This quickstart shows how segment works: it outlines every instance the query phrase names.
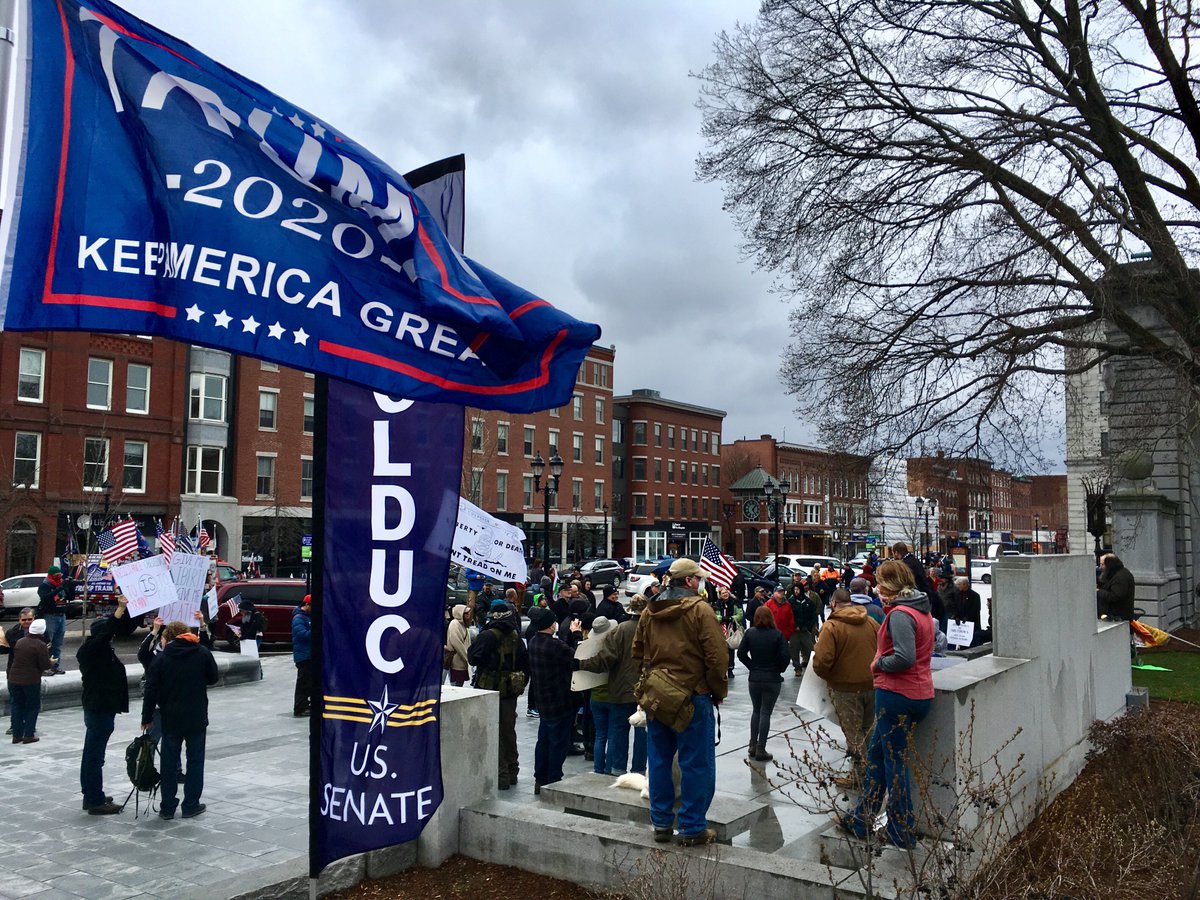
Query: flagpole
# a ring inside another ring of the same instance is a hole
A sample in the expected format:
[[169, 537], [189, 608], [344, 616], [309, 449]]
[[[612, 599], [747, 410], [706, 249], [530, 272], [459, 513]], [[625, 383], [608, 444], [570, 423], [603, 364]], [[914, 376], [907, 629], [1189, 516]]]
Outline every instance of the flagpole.
[[324, 693], [323, 676], [323, 557], [325, 526], [328, 401], [329, 385], [327, 376], [319, 373], [315, 376], [314, 395], [314, 410], [316, 425], [313, 441], [314, 468], [311, 573], [310, 593], [313, 599], [311, 607], [311, 664], [309, 738], [309, 898], [316, 900], [319, 874], [319, 820], [321, 757], [321, 737]]
[[15, 25], [16, 0], [0, 0], [0, 160], [1, 162], [6, 142], [8, 125], [9, 91], [16, 38]]

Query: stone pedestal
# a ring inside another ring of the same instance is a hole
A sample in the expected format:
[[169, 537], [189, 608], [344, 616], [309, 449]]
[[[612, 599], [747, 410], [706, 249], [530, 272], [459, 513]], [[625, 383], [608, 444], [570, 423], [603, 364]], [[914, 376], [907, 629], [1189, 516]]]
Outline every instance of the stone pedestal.
[[1184, 623], [1183, 618], [1180, 574], [1177, 570], [1176, 521], [1179, 512], [1177, 504], [1158, 492], [1151, 490], [1142, 491], [1122, 490], [1112, 494], [1110, 500], [1113, 517], [1113, 550], [1133, 575], [1136, 583], [1135, 606], [1145, 611], [1143, 621], [1167, 631]]

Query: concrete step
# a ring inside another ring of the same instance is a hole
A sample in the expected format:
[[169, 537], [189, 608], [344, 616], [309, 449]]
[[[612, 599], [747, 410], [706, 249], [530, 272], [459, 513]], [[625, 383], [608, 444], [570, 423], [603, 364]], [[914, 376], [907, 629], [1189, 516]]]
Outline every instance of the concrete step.
[[[542, 787], [540, 797], [543, 804], [559, 808], [569, 813], [607, 821], [628, 821], [650, 825], [649, 800], [642, 798], [640, 791], [614, 787], [616, 777], [585, 772]], [[767, 804], [722, 793], [717, 791], [707, 815], [709, 826], [716, 830], [718, 842], [728, 843], [737, 835], [747, 831], [767, 814]]]
[[936, 868], [943, 870], [943, 876], [952, 871], [962, 875], [969, 873], [973, 861], [971, 852], [955, 847], [952, 843], [928, 838], [919, 841], [913, 850], [903, 850], [883, 840], [879, 832], [869, 841], [855, 838], [835, 826], [831, 826], [820, 834], [820, 858], [822, 862], [839, 869], [862, 870], [870, 862], [875, 883], [904, 885], [912, 882], [914, 873], [932, 874]]
[[[673, 844], [654, 844], [649, 826], [620, 821], [589, 820], [584, 828], [579, 817], [543, 804], [495, 800], [462, 809], [459, 819], [460, 852], [465, 855], [571, 881], [598, 890], [626, 890], [636, 881], [643, 890], [648, 882], [661, 883], [663, 896], [753, 897], [757, 900], [793, 900], [797, 897], [818, 900], [867, 896], [859, 873], [810, 861], [791, 859], [742, 847], [732, 848], [718, 844], [687, 848]], [[873, 897], [895, 898], [894, 890], [876, 885]]]

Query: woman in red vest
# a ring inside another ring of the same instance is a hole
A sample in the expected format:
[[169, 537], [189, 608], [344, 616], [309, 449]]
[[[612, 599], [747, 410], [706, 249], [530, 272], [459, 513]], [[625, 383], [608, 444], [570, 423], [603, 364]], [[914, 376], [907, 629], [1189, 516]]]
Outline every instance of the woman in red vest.
[[875, 724], [868, 747], [861, 798], [855, 810], [838, 822], [842, 828], [859, 838], [868, 836], [886, 793], [888, 799], [886, 837], [894, 845], [909, 850], [916, 845], [916, 830], [912, 804], [908, 758], [911, 730], [928, 715], [934, 693], [930, 663], [936, 634], [928, 596], [916, 590], [912, 571], [903, 562], [888, 560], [876, 572], [877, 588], [887, 613], [878, 633], [876, 654], [872, 667], [875, 695]]

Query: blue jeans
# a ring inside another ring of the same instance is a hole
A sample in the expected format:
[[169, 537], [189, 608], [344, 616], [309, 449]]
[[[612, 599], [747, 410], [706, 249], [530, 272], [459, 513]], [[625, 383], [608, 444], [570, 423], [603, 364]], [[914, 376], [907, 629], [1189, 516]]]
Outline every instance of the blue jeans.
[[590, 705], [594, 727], [593, 756], [594, 772], [598, 774], [608, 774], [608, 767], [606, 755], [609, 739], [611, 704], [606, 701], [591, 699]]
[[195, 811], [199, 805], [203, 787], [206, 729], [202, 727], [185, 734], [175, 734], [163, 733], [160, 744], [161, 780], [160, 784], [161, 812], [174, 813], [177, 803], [176, 799], [181, 752], [186, 745], [186, 769], [182, 810], [185, 814]]
[[544, 716], [539, 719], [538, 737], [535, 749], [534, 779], [536, 784], [543, 785], [560, 781], [563, 776], [563, 765], [571, 743], [572, 731], [575, 715], [571, 714], [557, 719], [548, 719]]
[[[637, 708], [637, 703], [610, 703], [608, 713], [608, 732], [606, 756], [606, 774], [617, 775], [625, 773], [627, 769], [629, 746], [629, 732], [631, 727], [628, 722], [629, 716], [633, 715]], [[644, 738], [645, 734], [644, 730], [639, 730], [642, 738], [642, 767], [644, 771], [645, 742]]]
[[115, 712], [103, 712], [84, 709], [85, 736], [80, 769], [80, 783], [84, 801], [90, 806], [105, 803], [103, 772], [107, 743], [115, 727]]
[[887, 793], [887, 837], [899, 846], [912, 846], [915, 821], [912, 806], [909, 766], [907, 758], [910, 734], [914, 726], [927, 717], [932, 700], [914, 700], [897, 693], [877, 688], [875, 692], [875, 725], [869, 741], [862, 787], [862, 796], [848, 823], [852, 829], [863, 835], [870, 829], [883, 801], [883, 795]]
[[30, 685], [21, 685], [9, 684], [12, 732], [14, 740], [34, 736], [41, 703], [41, 682]]
[[682, 733], [677, 733], [670, 727], [654, 720], [648, 721], [648, 774], [652, 823], [656, 829], [669, 829], [674, 819], [675, 792], [672, 776], [672, 760], [678, 752], [681, 777], [678, 817], [678, 831], [681, 836], [691, 836], [703, 832], [707, 826], [707, 813], [715, 792], [715, 716], [711, 695], [694, 695], [692, 699], [694, 707], [693, 719]]
[[44, 617], [46, 624], [46, 637], [50, 645], [50, 655], [55, 659], [55, 668], [61, 668], [61, 649], [65, 634], [66, 622], [65, 614], [49, 614]]
[[645, 774], [647, 766], [647, 730], [644, 726], [634, 728], [634, 740], [632, 758], [630, 767], [630, 771]]

